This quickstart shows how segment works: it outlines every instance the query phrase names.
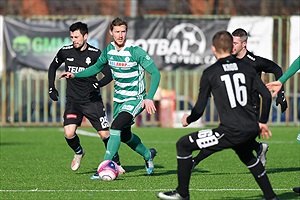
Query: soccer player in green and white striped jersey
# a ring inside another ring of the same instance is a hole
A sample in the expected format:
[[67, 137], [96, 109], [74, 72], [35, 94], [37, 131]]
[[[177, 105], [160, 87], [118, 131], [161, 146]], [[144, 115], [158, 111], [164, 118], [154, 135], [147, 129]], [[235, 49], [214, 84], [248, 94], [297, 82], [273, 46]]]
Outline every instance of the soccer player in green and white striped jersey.
[[[127, 144], [132, 149], [141, 155], [144, 159], [146, 163], [146, 174], [152, 174], [154, 168], [153, 159], [157, 152], [153, 147], [149, 149], [142, 143], [140, 138], [135, 134], [131, 132], [131, 126], [134, 122], [133, 119], [145, 109], [150, 114], [155, 113], [156, 109], [153, 100], [154, 95], [158, 87], [160, 79], [160, 73], [151, 57], [140, 47], [132, 44], [126, 41], [127, 27], [127, 22], [119, 18], [115, 18], [110, 25], [110, 35], [112, 36], [113, 40], [103, 51], [95, 64], [83, 71], [73, 74], [70, 72], [66, 72], [60, 75], [60, 77], [73, 78], [88, 77], [99, 73], [107, 64], [111, 67], [114, 84], [114, 108], [113, 121], [110, 130], [110, 139], [107, 145], [107, 149], [103, 160], [111, 160], [113, 156], [119, 149], [121, 141]], [[151, 74], [150, 89], [146, 95], [145, 71]], [[90, 178], [95, 179], [96, 174]]]

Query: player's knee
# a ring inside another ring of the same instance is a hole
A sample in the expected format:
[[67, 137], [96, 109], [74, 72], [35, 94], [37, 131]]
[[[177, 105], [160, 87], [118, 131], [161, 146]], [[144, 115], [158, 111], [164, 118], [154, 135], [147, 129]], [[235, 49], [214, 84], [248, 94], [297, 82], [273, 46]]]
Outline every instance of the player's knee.
[[130, 121], [131, 122], [133, 117], [132, 116], [132, 115], [126, 112], [121, 112], [115, 119], [112, 123], [111, 128], [111, 129], [118, 130], [123, 130], [126, 126], [130, 125]]
[[72, 133], [66, 133], [65, 131], [65, 135], [64, 133], [65, 138], [70, 139], [74, 138], [76, 134], [74, 132]]
[[131, 140], [132, 136], [131, 128], [129, 127], [125, 128], [124, 128], [121, 133], [121, 141], [124, 143], [126, 143]]
[[187, 144], [186, 137], [183, 137], [179, 139], [176, 143], [177, 156], [178, 155], [189, 155], [191, 153], [188, 148]]
[[98, 131], [98, 133], [100, 137], [102, 140], [108, 138], [109, 136], [109, 131], [107, 130], [100, 130], [102, 131]]
[[64, 129], [65, 137], [69, 139], [73, 138], [76, 134], [75, 131], [76, 133], [76, 127], [75, 127], [71, 125], [66, 125], [68, 126], [64, 126]]

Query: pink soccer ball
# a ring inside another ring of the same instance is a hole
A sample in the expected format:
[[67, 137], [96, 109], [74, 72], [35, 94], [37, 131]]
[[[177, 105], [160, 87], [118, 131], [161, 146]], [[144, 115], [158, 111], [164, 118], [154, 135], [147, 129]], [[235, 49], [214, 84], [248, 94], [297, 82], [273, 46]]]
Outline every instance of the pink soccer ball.
[[101, 162], [98, 167], [97, 171], [99, 175], [99, 177], [103, 180], [115, 180], [118, 176], [118, 172], [117, 165], [114, 161], [110, 160], [106, 160], [102, 162]]

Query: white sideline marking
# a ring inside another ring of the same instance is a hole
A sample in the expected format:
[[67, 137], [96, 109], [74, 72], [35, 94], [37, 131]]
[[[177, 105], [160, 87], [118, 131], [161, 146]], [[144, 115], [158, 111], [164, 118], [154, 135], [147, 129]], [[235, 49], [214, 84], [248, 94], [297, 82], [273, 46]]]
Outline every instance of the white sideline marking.
[[[34, 189], [30, 190], [0, 190], [0, 192], [150, 192], [169, 191], [174, 189], [163, 189], [145, 190], [130, 189], [120, 190], [45, 190]], [[239, 189], [235, 188], [219, 189], [191, 189], [191, 188], [188, 190], [195, 191], [201, 191], [205, 192], [209, 191], [213, 192], [218, 191], [262, 191], [259, 189]], [[292, 189], [288, 188], [279, 188], [273, 190], [282, 191], [289, 191]]]
[[97, 138], [101, 137], [97, 134], [90, 132], [82, 130], [78, 130], [77, 128], [76, 133], [78, 134], [88, 136], [95, 137], [99, 137]]
[[[97, 134], [92, 132], [82, 130], [78, 130], [77, 128], [76, 132], [77, 134], [82, 135], [94, 137], [99, 137], [97, 138], [101, 137]], [[65, 131], [63, 129], [59, 129], [63, 132]]]
[[[78, 130], [77, 128], [76, 132], [77, 134], [87, 136], [96, 137], [100, 138], [101, 137], [97, 134], [96, 133], [82, 130]], [[292, 144], [297, 143], [297, 142], [296, 138], [294, 141], [273, 141], [269, 140], [264, 142], [267, 142], [269, 144]], [[172, 143], [176, 143], [176, 141], [172, 142], [168, 141], [151, 141], [151, 143], [163, 143], [167, 144]], [[61, 129], [62, 131], [64, 130], [62, 129]]]

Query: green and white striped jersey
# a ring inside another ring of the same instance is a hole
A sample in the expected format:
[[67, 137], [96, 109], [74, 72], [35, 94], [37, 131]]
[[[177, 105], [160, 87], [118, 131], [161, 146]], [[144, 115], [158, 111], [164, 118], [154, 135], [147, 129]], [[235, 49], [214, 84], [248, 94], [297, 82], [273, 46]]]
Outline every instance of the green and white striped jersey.
[[[117, 50], [113, 41], [107, 46], [101, 54], [96, 63], [90, 67], [80, 72], [74, 74], [74, 78], [87, 77], [97, 74], [103, 70], [104, 66], [108, 64], [112, 72], [112, 76], [114, 80], [114, 102], [120, 103], [131, 100], [141, 99], [145, 99], [145, 98], [153, 100], [153, 97], [156, 91], [159, 84], [160, 79], [160, 75], [158, 70], [155, 65], [153, 59], [140, 47], [126, 42], [124, 46], [121, 50]], [[145, 74], [145, 70], [151, 74], [151, 80], [148, 94], [146, 95]]]
[[114, 80], [114, 102], [124, 102], [130, 100], [140, 99], [144, 99], [146, 95], [146, 91], [145, 76], [144, 69], [154, 64], [153, 60], [141, 47], [133, 45], [128, 42], [126, 42], [124, 47], [120, 51], [116, 50], [114, 42], [111, 42], [104, 50], [98, 60], [102, 63], [107, 63], [110, 67], [112, 71], [112, 75]]

